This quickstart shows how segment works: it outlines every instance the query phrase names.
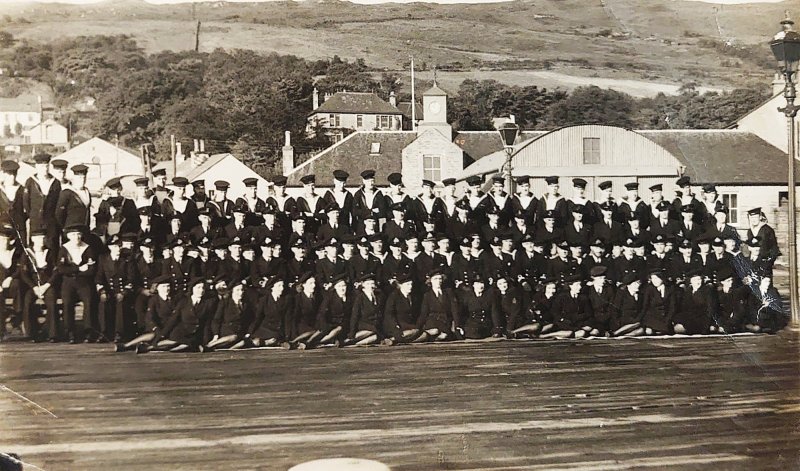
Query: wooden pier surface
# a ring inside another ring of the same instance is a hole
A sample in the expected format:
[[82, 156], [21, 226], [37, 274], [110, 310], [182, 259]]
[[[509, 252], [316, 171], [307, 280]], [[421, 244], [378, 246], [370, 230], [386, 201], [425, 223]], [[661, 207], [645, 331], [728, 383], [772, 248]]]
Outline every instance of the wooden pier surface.
[[397, 470], [597, 469], [781, 470], [800, 469], [800, 372], [797, 333], [787, 331], [773, 336], [567, 341], [513, 341], [293, 351], [271, 350], [193, 354], [113, 354], [109, 345], [84, 345], [4, 343], [0, 350], [0, 451], [18, 453], [26, 462], [46, 470], [283, 470], [308, 460], [330, 457], [357, 457], [378, 460]]

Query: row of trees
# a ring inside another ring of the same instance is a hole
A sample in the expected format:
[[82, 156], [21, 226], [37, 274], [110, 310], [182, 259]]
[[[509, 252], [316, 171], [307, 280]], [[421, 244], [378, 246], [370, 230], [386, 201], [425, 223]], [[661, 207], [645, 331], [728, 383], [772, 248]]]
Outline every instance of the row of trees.
[[[128, 36], [91, 36], [55, 40], [48, 43], [18, 42], [13, 49], [5, 51], [2, 58], [15, 73], [49, 84], [55, 91], [60, 107], [86, 96], [95, 97], [97, 110], [86, 125], [90, 134], [119, 138], [121, 142], [130, 146], [154, 142], [158, 156], [165, 157], [169, 154], [169, 136], [204, 138], [213, 151], [236, 151], [252, 164], [268, 165], [278, 158], [285, 129], [293, 132], [298, 152], [311, 151], [328, 145], [323, 135], [306, 136], [305, 129], [314, 85], [324, 92], [337, 90], [374, 91], [386, 99], [392, 90], [408, 101], [408, 94], [399, 93], [404, 84], [399, 73], [374, 73], [362, 58], [351, 63], [336, 56], [326, 61], [310, 61], [293, 56], [259, 54], [248, 50], [216, 50], [208, 54], [189, 51], [148, 54]], [[471, 130], [492, 129], [492, 117], [515, 115], [519, 124], [527, 129], [550, 129], [572, 124], [599, 123], [635, 128], [724, 127], [765, 98], [762, 90], [737, 90], [727, 93], [698, 93], [690, 86], [676, 96], [660, 95], [651, 99], [636, 99], [624, 93], [592, 87], [579, 88], [570, 92], [527, 86], [510, 86], [491, 80], [465, 80], [450, 100], [449, 119], [456, 129]]]

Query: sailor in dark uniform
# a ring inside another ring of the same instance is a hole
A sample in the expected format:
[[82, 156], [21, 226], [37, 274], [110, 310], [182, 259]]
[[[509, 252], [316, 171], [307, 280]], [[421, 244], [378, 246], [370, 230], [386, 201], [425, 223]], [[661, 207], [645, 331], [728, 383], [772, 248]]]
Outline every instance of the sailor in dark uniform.
[[415, 295], [414, 277], [409, 273], [399, 273], [396, 277], [396, 289], [392, 290], [387, 298], [384, 311], [384, 332], [389, 338], [384, 341], [388, 344], [420, 342], [429, 340], [428, 333], [418, 328], [417, 322], [419, 313], [419, 300]]
[[69, 164], [66, 160], [62, 159], [52, 159], [50, 165], [50, 171], [53, 176], [60, 184], [62, 188], [70, 182], [66, 177], [67, 168]]
[[150, 349], [144, 344], [155, 344], [161, 339], [167, 321], [174, 315], [175, 299], [171, 294], [170, 275], [161, 275], [150, 279], [147, 291], [147, 306], [143, 324], [141, 326], [142, 333], [135, 338], [125, 343], [116, 343], [115, 352], [120, 352], [135, 349], [139, 352], [145, 352]]
[[227, 193], [230, 186], [228, 182], [223, 180], [217, 180], [215, 183], [215, 191], [213, 199], [207, 205], [211, 212], [212, 218], [212, 227], [217, 229], [225, 227], [230, 221], [233, 214], [234, 202], [227, 198]]
[[326, 207], [326, 200], [315, 192], [316, 178], [313, 174], [302, 176], [301, 181], [304, 187], [303, 194], [296, 198], [296, 210], [304, 215], [306, 220], [306, 229], [314, 235], [325, 220], [324, 212]]
[[616, 209], [615, 202], [606, 201], [596, 206], [600, 213], [600, 219], [593, 225], [592, 232], [594, 238], [600, 238], [610, 245], [620, 244], [624, 239], [624, 226], [614, 216]]
[[611, 219], [621, 222], [617, 204], [612, 196], [613, 192], [613, 181], [604, 181], [598, 184], [599, 195], [594, 202], [595, 214], [598, 220], [601, 220], [603, 216], [600, 205], [604, 205], [611, 208]]
[[454, 327], [461, 325], [460, 308], [456, 294], [452, 289], [445, 286], [445, 271], [441, 266], [430, 271], [427, 276], [430, 282], [430, 288], [423, 294], [417, 324], [418, 328], [425, 331], [429, 339], [436, 341], [451, 340], [455, 338]]
[[683, 206], [691, 206], [692, 208], [693, 221], [699, 224], [703, 223], [700, 219], [703, 211], [702, 203], [696, 199], [692, 191], [690, 179], [688, 176], [682, 176], [676, 181], [676, 185], [680, 188], [680, 196], [675, 198], [673, 202], [674, 214], [681, 214]]
[[613, 332], [612, 336], [630, 336], [641, 335], [644, 331], [640, 329], [642, 316], [642, 306], [643, 302], [641, 290], [641, 276], [636, 273], [626, 273], [621, 277], [622, 285], [617, 291], [613, 302], [614, 310], [610, 325]]
[[51, 247], [59, 245], [60, 229], [55, 221], [55, 213], [61, 189], [61, 183], [52, 176], [49, 169], [51, 155], [44, 153], [34, 155], [35, 167], [35, 174], [26, 180], [23, 196], [23, 209], [29, 220], [29, 228], [31, 233], [42, 229], [46, 230], [46, 238]]
[[440, 197], [443, 203], [444, 211], [444, 216], [443, 214], [445, 225], [448, 220], [454, 218], [456, 215], [456, 205], [461, 199], [456, 196], [456, 178], [446, 178], [442, 180], [443, 188], [442, 193]]
[[290, 325], [292, 314], [292, 298], [285, 286], [284, 278], [278, 277], [271, 277], [264, 286], [265, 293], [249, 331], [250, 339], [256, 347], [267, 347], [280, 345], [284, 348], [291, 348], [291, 344], [288, 342], [291, 331]]
[[4, 160], [0, 165], [0, 170], [2, 173], [0, 180], [0, 225], [9, 225], [14, 228], [15, 238], [19, 238], [20, 245], [27, 244], [27, 235], [26, 214], [24, 210], [24, 186], [20, 185], [17, 179], [17, 174], [19, 169], [19, 165], [16, 161], [8, 160]]
[[98, 258], [94, 251], [83, 239], [83, 235], [89, 230], [84, 224], [73, 224], [66, 227], [64, 232], [67, 240], [60, 248], [57, 260], [57, 269], [61, 277], [61, 296], [67, 335], [70, 343], [77, 343], [75, 320], [75, 306], [77, 302], [81, 302], [83, 307], [84, 325], [84, 341], [92, 341], [97, 339], [98, 329], [95, 286], [94, 280], [96, 272]]
[[593, 328], [589, 335], [597, 336], [609, 332], [610, 328], [610, 323], [614, 314], [615, 285], [613, 281], [609, 281], [607, 275], [608, 271], [606, 266], [602, 265], [596, 265], [589, 270], [590, 284], [586, 290], [589, 301], [592, 307], [593, 319], [588, 322]]
[[679, 235], [683, 238], [694, 242], [704, 233], [704, 229], [702, 225], [696, 222], [695, 215], [695, 205], [685, 205], [680, 208], [680, 213], [682, 217], [682, 221], [680, 223], [680, 228]]
[[702, 186], [703, 198], [700, 206], [702, 215], [701, 224], [708, 225], [714, 223], [714, 216], [717, 211], [724, 204], [719, 198], [718, 193], [714, 184], [706, 184]]
[[180, 218], [181, 222], [181, 226], [184, 231], [189, 231], [199, 223], [198, 216], [198, 208], [194, 201], [186, 196], [186, 189], [189, 183], [185, 177], [175, 177], [172, 182], [176, 189], [172, 195], [162, 201], [162, 214], [167, 221], [176, 216]]
[[194, 203], [198, 210], [200, 210], [206, 207], [209, 200], [206, 191], [205, 184], [205, 180], [196, 180], [191, 182], [193, 192], [190, 198]]
[[337, 203], [334, 201], [328, 204], [327, 204], [325, 212], [326, 214], [325, 221], [318, 229], [316, 233], [317, 240], [321, 241], [333, 238], [341, 239], [346, 235], [352, 235], [353, 231], [347, 224], [342, 222], [342, 218], [340, 217], [342, 210]]
[[[19, 242], [15, 230], [9, 225], [2, 225], [0, 229], [0, 342], [4, 339], [6, 332], [6, 319], [10, 317], [13, 330], [19, 329], [23, 319], [19, 316], [21, 296], [19, 283], [20, 279], [18, 272], [21, 264], [20, 259], [23, 255], [24, 246]], [[10, 308], [6, 306], [6, 300], [11, 300], [13, 304]]]
[[402, 203], [408, 209], [410, 205], [411, 198], [404, 190], [404, 185], [402, 179], [402, 175], [399, 173], [392, 173], [387, 176], [387, 180], [389, 184], [389, 189], [384, 194], [388, 206], [395, 203]]
[[383, 306], [384, 302], [383, 295], [377, 288], [377, 281], [375, 273], [364, 273], [355, 281], [360, 288], [355, 292], [353, 305], [349, 322], [348, 345], [369, 345], [378, 343], [385, 337], [383, 330]]
[[544, 210], [539, 213], [541, 223], [537, 225], [534, 234], [534, 239], [545, 244], [549, 247], [554, 244], [565, 240], [564, 232], [562, 228], [558, 226], [558, 217], [555, 211], [551, 210]]
[[245, 219], [245, 225], [250, 226], [259, 225], [262, 221], [261, 215], [267, 207], [266, 201], [259, 198], [257, 194], [258, 188], [258, 179], [254, 177], [250, 177], [243, 180], [245, 191], [244, 195], [238, 198], [235, 202], [235, 207], [244, 207], [247, 211]]
[[671, 281], [671, 256], [666, 251], [666, 238], [663, 234], [659, 233], [652, 238], [651, 242], [653, 249], [652, 253], [646, 258], [646, 265], [651, 270], [657, 269], [663, 271], [665, 281]]
[[198, 224], [189, 231], [190, 240], [196, 245], [203, 245], [211, 242], [215, 238], [216, 230], [212, 227], [211, 218], [212, 216], [210, 210], [206, 207], [198, 210]]
[[565, 198], [559, 192], [559, 177], [555, 176], [551, 176], [544, 178], [548, 188], [545, 193], [538, 199], [536, 213], [538, 215], [542, 215], [549, 211], [554, 215], [556, 225], [560, 227], [566, 224], [569, 216], [569, 209]]
[[357, 190], [353, 197], [353, 226], [357, 231], [363, 229], [364, 221], [369, 218], [374, 217], [380, 221], [382, 219], [385, 221], [388, 208], [384, 195], [379, 189], [375, 187], [375, 170], [366, 170], [361, 173], [362, 183], [362, 187]]
[[674, 324], [674, 332], [680, 334], [703, 334], [708, 333], [711, 326], [718, 317], [717, 311], [718, 305], [716, 298], [716, 289], [709, 285], [705, 284], [702, 270], [693, 270], [687, 274], [687, 285], [678, 297], [677, 307], [673, 318]]
[[460, 331], [466, 339], [483, 339], [492, 336], [500, 336], [502, 331], [502, 322], [496, 296], [491, 291], [487, 290], [485, 280], [480, 276], [476, 276], [472, 281], [470, 290], [464, 292], [461, 305], [462, 309]]
[[99, 296], [99, 310], [100, 332], [105, 339], [117, 342], [130, 339], [133, 335], [134, 321], [134, 283], [136, 275], [134, 266], [121, 256], [121, 241], [118, 236], [112, 236], [107, 243], [110, 252], [99, 257], [95, 279]]
[[404, 240], [409, 237], [416, 234], [417, 228], [413, 220], [408, 216], [407, 209], [407, 205], [403, 203], [392, 203], [390, 207], [392, 219], [388, 220], [385, 225], [383, 231], [387, 238], [391, 239], [396, 238], [400, 238]]
[[773, 333], [785, 327], [790, 316], [788, 311], [784, 309], [782, 300], [780, 295], [774, 287], [772, 283], [772, 277], [766, 275], [759, 278], [756, 289], [748, 289], [743, 301], [745, 312], [745, 328], [751, 332], [758, 332]]
[[422, 228], [426, 221], [433, 223], [433, 229], [436, 233], [444, 229], [444, 225], [445, 211], [444, 202], [434, 194], [434, 182], [427, 180], [422, 180], [422, 193], [416, 198], [412, 200], [410, 212], [415, 221], [418, 228]]
[[291, 215], [297, 213], [295, 199], [287, 195], [285, 191], [287, 180], [286, 176], [276, 176], [272, 179], [273, 187], [272, 185], [273, 193], [265, 201], [266, 205], [274, 210], [277, 218], [277, 224], [285, 228], [289, 227]]
[[689, 239], [683, 239], [678, 246], [678, 253], [673, 255], [670, 262], [670, 270], [668, 276], [676, 285], [684, 286], [687, 281], [687, 275], [698, 267], [699, 261], [694, 251], [694, 245]]
[[167, 199], [173, 197], [173, 191], [166, 187], [167, 179], [166, 168], [161, 168], [153, 171], [152, 174], [154, 187], [153, 189], [153, 193], [158, 203], [163, 206], [163, 202]]
[[289, 333], [287, 337], [291, 346], [298, 349], [305, 349], [305, 342], [316, 333], [316, 321], [322, 296], [317, 288], [316, 278], [313, 276], [313, 272], [307, 272], [300, 276], [295, 284], [295, 289], [296, 293], [294, 296], [290, 319], [287, 326]]
[[627, 194], [619, 204], [618, 208], [622, 216], [628, 221], [633, 215], [639, 220], [639, 224], [642, 229], [646, 229], [650, 219], [648, 206], [639, 196], [638, 190], [639, 188], [639, 183], [635, 182], [625, 184]]
[[516, 215], [518, 213], [524, 214], [526, 224], [531, 225], [536, 221], [536, 211], [538, 199], [535, 196], [530, 190], [530, 176], [522, 176], [516, 177], [517, 193], [512, 196], [512, 207]]
[[566, 225], [564, 229], [565, 240], [569, 243], [585, 246], [589, 245], [592, 234], [592, 225], [587, 220], [587, 216], [589, 206], [584, 204], [579, 204], [569, 201], [571, 216], [569, 221]]
[[[160, 277], [163, 270], [160, 260], [156, 259], [154, 252], [154, 244], [152, 239], [142, 239], [139, 244], [140, 255], [133, 257], [133, 263], [135, 267], [134, 290], [135, 294], [134, 309], [136, 313], [136, 330], [140, 334], [145, 331], [147, 320], [146, 316], [149, 302], [154, 293], [154, 280]], [[169, 282], [168, 276], [166, 281]]]
[[341, 274], [347, 276], [347, 269], [342, 259], [338, 257], [339, 245], [339, 240], [334, 237], [324, 241], [324, 248], [325, 256], [317, 261], [315, 269], [319, 283], [325, 291], [332, 287], [334, 281], [339, 279]]
[[499, 223], [504, 226], [507, 226], [513, 214], [512, 194], [511, 196], [504, 190], [505, 184], [505, 178], [500, 175], [494, 175], [492, 178], [492, 187], [490, 191], [487, 195], [487, 199], [491, 206], [495, 207], [499, 216]]
[[483, 182], [480, 176], [470, 176], [465, 180], [468, 186], [467, 191], [463, 198], [465, 200], [469, 203], [470, 215], [471, 218], [479, 227], [486, 223], [486, 209], [491, 205], [487, 195], [480, 189]]
[[649, 277], [650, 283], [644, 287], [643, 297], [642, 316], [641, 327], [644, 331], [644, 335], [663, 334], [670, 334], [672, 329], [672, 321], [677, 305], [678, 295], [674, 286], [667, 283], [667, 275], [661, 268], [652, 268], [649, 273]]
[[20, 279], [25, 287], [22, 306], [23, 318], [28, 336], [35, 341], [39, 341], [43, 339], [39, 332], [39, 322], [40, 306], [44, 306], [46, 311], [47, 327], [47, 337], [50, 342], [55, 342], [61, 340], [61, 321], [56, 302], [60, 293], [59, 278], [55, 271], [55, 264], [58, 252], [47, 245], [47, 231], [41, 227], [30, 232], [31, 246], [25, 249], [28, 255], [19, 259], [20, 271]]
[[60, 194], [57, 204], [55, 214], [56, 221], [60, 227], [65, 227], [79, 225], [89, 226], [92, 199], [89, 190], [85, 186], [86, 178], [88, 171], [88, 166], [79, 164], [72, 167], [72, 171], [74, 175], [71, 185], [63, 188]]
[[[233, 279], [229, 285], [230, 295], [221, 300], [217, 305], [215, 313], [211, 323], [210, 330], [211, 338], [206, 344], [209, 348], [218, 349], [238, 349], [247, 346], [250, 336], [250, 326], [255, 323], [256, 312], [259, 307], [256, 300], [250, 300], [244, 295], [246, 287], [244, 280]], [[258, 342], [256, 346], [263, 346]]]
[[719, 307], [718, 312], [718, 318], [715, 323], [718, 327], [719, 333], [733, 333], [740, 332], [745, 330], [745, 321], [746, 314], [745, 301], [751, 291], [749, 287], [743, 286], [732, 266], [728, 265], [720, 268], [716, 275], [718, 286], [717, 295]]
[[767, 219], [760, 207], [747, 210], [749, 227], [747, 233], [747, 239], [749, 240], [756, 236], [761, 242], [761, 255], [774, 261], [781, 254], [777, 244], [777, 240], [774, 229], [767, 223]]
[[648, 205], [648, 213], [649, 219], [648, 224], [644, 227], [651, 228], [661, 216], [662, 209], [660, 207], [666, 206], [667, 213], [663, 219], [674, 219], [674, 215], [670, 212], [672, 206], [664, 200], [663, 191], [663, 184], [654, 184], [649, 187], [650, 193], [650, 201]]
[[338, 346], [343, 346], [348, 332], [350, 318], [352, 314], [352, 296], [348, 291], [347, 273], [340, 273], [330, 280], [331, 288], [324, 293], [317, 317], [317, 333], [311, 336], [306, 343], [306, 348], [312, 348], [318, 345], [332, 343]]
[[452, 241], [459, 241], [469, 234], [477, 231], [480, 227], [476, 219], [470, 215], [471, 209], [468, 201], [461, 199], [456, 204], [456, 216], [452, 218], [447, 218], [445, 232]]
[[189, 295], [178, 299], [175, 308], [175, 312], [164, 325], [163, 330], [164, 339], [159, 341], [156, 348], [160, 350], [167, 350], [173, 352], [180, 352], [196, 350], [204, 351], [203, 340], [205, 322], [210, 322], [215, 314], [217, 303], [215, 298], [206, 297], [206, 287], [204, 278], [195, 278], [189, 282]]
[[673, 207], [665, 201], [660, 201], [655, 207], [658, 214], [655, 218], [651, 217], [649, 228], [651, 236], [655, 236], [657, 234], [661, 234], [666, 238], [677, 237], [681, 230], [680, 222], [672, 217]]
[[323, 197], [327, 206], [331, 206], [335, 202], [339, 209], [338, 224], [349, 227], [352, 223], [352, 219], [354, 204], [354, 199], [352, 193], [348, 191], [345, 187], [349, 175], [346, 171], [340, 170], [334, 170], [333, 175], [333, 188], [326, 191]]
[[567, 205], [568, 209], [567, 214], [568, 220], [564, 222], [567, 226], [573, 219], [572, 215], [575, 211], [575, 206], [583, 208], [583, 222], [592, 225], [599, 216], [594, 214], [594, 206], [590, 200], [586, 197], [586, 192], [587, 180], [580, 178], [575, 178], [572, 180], [573, 186], [573, 196], [567, 200]]
[[554, 322], [554, 331], [542, 335], [543, 338], [583, 338], [593, 331], [592, 324], [594, 319], [591, 302], [583, 289], [583, 278], [578, 274], [568, 276], [563, 280], [567, 289], [556, 297], [551, 310]]
[[106, 238], [115, 235], [120, 235], [124, 233], [136, 232], [139, 228], [139, 221], [138, 212], [134, 201], [121, 195], [122, 187], [120, 179], [116, 177], [111, 179], [105, 184], [110, 194], [100, 202], [98, 210], [95, 216], [96, 227], [95, 232], [99, 235]]

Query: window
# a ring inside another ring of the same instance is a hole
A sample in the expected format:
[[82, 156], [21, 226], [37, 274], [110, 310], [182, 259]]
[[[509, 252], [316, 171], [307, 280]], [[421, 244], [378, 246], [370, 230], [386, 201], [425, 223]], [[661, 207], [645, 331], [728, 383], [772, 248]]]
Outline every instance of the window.
[[600, 138], [583, 138], [583, 164], [600, 164]]
[[357, 128], [361, 128], [363, 125], [363, 115], [357, 115], [356, 118], [356, 126]]
[[380, 142], [371, 142], [370, 154], [380, 154], [381, 144]]
[[435, 155], [423, 155], [423, 179], [434, 181], [441, 181], [441, 156]]
[[390, 129], [391, 127], [391, 116], [382, 115], [378, 115], [377, 117], [376, 115], [376, 127], [379, 129]]
[[328, 123], [328, 127], [340, 127], [340, 116], [337, 114], [330, 114], [329, 117]]
[[733, 194], [727, 193], [721, 195], [723, 204], [727, 205], [728, 211], [728, 223], [733, 225], [738, 223], [738, 194]]

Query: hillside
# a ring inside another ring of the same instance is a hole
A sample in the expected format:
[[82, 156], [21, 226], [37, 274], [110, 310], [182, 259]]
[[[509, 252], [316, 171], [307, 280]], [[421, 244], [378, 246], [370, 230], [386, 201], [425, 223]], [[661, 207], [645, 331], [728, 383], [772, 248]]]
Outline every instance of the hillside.
[[[134, 0], [121, 0], [89, 5], [47, 4], [1, 4], [0, 13], [4, 22], [0, 26], [18, 39], [45, 40], [55, 37], [100, 34], [129, 34], [149, 51], [193, 49], [195, 20], [201, 20], [200, 50], [243, 48], [320, 59], [337, 55], [351, 59], [363, 56], [369, 65], [378, 69], [399, 70], [413, 53], [418, 65], [455, 71], [447, 80], [457, 84], [459, 75], [469, 71], [481, 71], [481, 77], [520, 83], [520, 74], [504, 74], [498, 70], [549, 70], [550, 75], [540, 79], [551, 85], [571, 88], [569, 76], [606, 78], [619, 89], [637, 88], [635, 81], [653, 82], [659, 90], [691, 81], [714, 88], [728, 88], [743, 84], [768, 83], [772, 65], [766, 42], [777, 29], [784, 9], [800, 5], [798, 0], [762, 4], [718, 5], [700, 2], [662, 0], [543, 0], [485, 4], [400, 4], [358, 5], [343, 1], [243, 3], [213, 3], [156, 5]], [[647, 90], [633, 93], [647, 96]]]

